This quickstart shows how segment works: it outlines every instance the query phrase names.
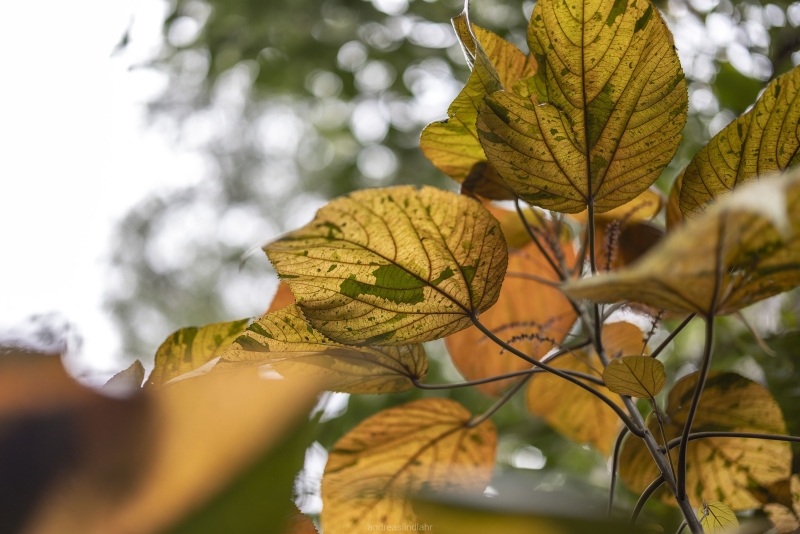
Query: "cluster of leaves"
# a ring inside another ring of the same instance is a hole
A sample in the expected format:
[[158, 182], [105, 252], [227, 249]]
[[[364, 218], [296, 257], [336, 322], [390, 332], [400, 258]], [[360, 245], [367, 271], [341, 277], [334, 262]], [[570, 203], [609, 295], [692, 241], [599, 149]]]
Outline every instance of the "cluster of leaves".
[[[307, 376], [326, 389], [356, 394], [472, 386], [499, 400], [488, 412], [475, 416], [453, 399], [426, 398], [381, 411], [342, 436], [331, 450], [322, 483], [322, 529], [329, 534], [362, 531], [373, 525], [417, 524], [427, 507], [412, 500], [421, 491], [480, 494], [491, 479], [498, 435], [489, 417], [525, 387], [529, 409], [568, 439], [589, 444], [611, 459], [627, 487], [643, 494], [633, 518], [652, 493], [679, 507], [691, 532], [726, 532], [739, 525], [734, 512], [763, 507], [781, 531], [795, 528], [800, 505], [784, 415], [767, 388], [729, 371], [709, 373], [716, 318], [800, 285], [800, 173], [766, 177], [800, 163], [800, 68], [772, 82], [752, 109], [717, 135], [680, 176], [666, 204], [652, 185], [675, 154], [687, 113], [686, 85], [670, 33], [657, 8], [644, 0], [539, 0], [530, 18], [527, 55], [495, 34], [472, 25], [466, 10], [452, 21], [472, 72], [445, 119], [422, 132], [421, 151], [443, 172], [462, 184], [461, 193], [407, 186], [359, 191], [332, 201], [309, 224], [263, 247], [283, 282], [275, 302], [263, 317], [179, 330], [163, 343], [143, 390], [156, 399], [172, 398], [168, 392], [194, 387], [213, 392], [209, 379], [266, 367], [284, 377]], [[675, 382], [662, 409], [657, 397], [670, 379], [657, 356], [696, 314], [705, 319], [707, 331], [701, 370]], [[466, 383], [428, 385], [425, 342], [443, 338]], [[669, 316], [687, 318], [658, 348], [647, 346], [658, 325]], [[650, 319], [649, 333], [613, 314], [624, 310]], [[141, 363], [111, 381], [144, 382]], [[641, 398], [651, 415], [645, 419], [631, 398]], [[666, 230], [656, 222], [663, 207], [668, 212]], [[516, 214], [491, 202], [516, 202]]]

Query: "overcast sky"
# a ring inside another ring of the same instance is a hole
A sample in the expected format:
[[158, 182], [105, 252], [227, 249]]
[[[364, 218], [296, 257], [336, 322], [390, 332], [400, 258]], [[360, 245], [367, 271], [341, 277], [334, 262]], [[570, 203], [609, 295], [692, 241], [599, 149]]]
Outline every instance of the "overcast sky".
[[[0, 2], [0, 47], [4, 52], [4, 74], [0, 92], [0, 240], [3, 250], [0, 271], [0, 329], [12, 328], [33, 314], [57, 312], [76, 326], [84, 341], [80, 357], [81, 366], [111, 372], [119, 366], [119, 340], [107, 313], [101, 309], [113, 224], [150, 191], [166, 190], [198, 180], [203, 171], [200, 157], [175, 150], [165, 135], [144, 126], [144, 103], [164, 86], [165, 80], [153, 72], [130, 68], [149, 56], [160, 42], [160, 26], [167, 4], [161, 0], [79, 0], [72, 2], [49, 0], [38, 2]], [[132, 27], [130, 45], [122, 54], [111, 55], [128, 27]]]

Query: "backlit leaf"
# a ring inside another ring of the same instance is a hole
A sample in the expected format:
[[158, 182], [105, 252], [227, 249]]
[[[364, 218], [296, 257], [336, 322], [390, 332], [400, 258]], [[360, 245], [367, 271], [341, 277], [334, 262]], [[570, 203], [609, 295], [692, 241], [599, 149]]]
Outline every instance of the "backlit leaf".
[[618, 272], [583, 279], [566, 285], [563, 290], [574, 298], [603, 302], [631, 301], [644, 303], [655, 308], [681, 313], [697, 312], [706, 315], [712, 310], [718, 251], [721, 260], [720, 271], [722, 275], [715, 311], [717, 315], [731, 313], [758, 301], [791, 289], [800, 283], [800, 265], [797, 261], [800, 250], [800, 173], [794, 172], [789, 176], [766, 178], [741, 189], [717, 204], [700, 218], [669, 233], [665, 239], [633, 265]]
[[[549, 241], [558, 242], [562, 245], [558, 247], [560, 253], [566, 243], [571, 243], [573, 239], [568, 225], [564, 224], [558, 225], [555, 221], [547, 219], [543, 211], [538, 208], [522, 208], [527, 224], [539, 237], [543, 245], [547, 246], [549, 252], [556, 256], [557, 252], [550, 245]], [[529, 233], [517, 212], [503, 209], [490, 203], [485, 205], [490, 212], [498, 221], [507, 243], [509, 249], [521, 249], [532, 241]]]
[[800, 476], [795, 474], [788, 479], [782, 480], [765, 488], [759, 488], [759, 492], [753, 494], [764, 503], [763, 509], [776, 529], [780, 534], [793, 533], [800, 528]]
[[698, 518], [705, 516], [701, 521], [701, 525], [705, 534], [719, 534], [735, 532], [739, 530], [739, 522], [734, 512], [727, 506], [723, 503], [718, 501], [711, 501], [706, 504], [708, 510], [701, 508], [697, 514]]
[[626, 356], [612, 360], [603, 372], [603, 379], [608, 389], [618, 394], [641, 398], [652, 398], [660, 392], [666, 382], [666, 375], [663, 364], [659, 361], [648, 356]]
[[[609, 455], [615, 438], [619, 431], [621, 423], [616, 413], [594, 395], [559, 377], [547, 373], [543, 373], [532, 377], [527, 390], [527, 404], [530, 411], [543, 419], [553, 428], [561, 434], [578, 443], [589, 443], [605, 455]], [[603, 330], [603, 342], [609, 357], [640, 353], [643, 345], [641, 329], [629, 323], [619, 322], [606, 325]], [[551, 366], [561, 369], [578, 371], [602, 377], [602, 364], [595, 352], [576, 351], [575, 355], [567, 354], [552, 362]], [[622, 399], [604, 387], [588, 382], [587, 383], [622, 406]]]
[[191, 327], [180, 329], [169, 336], [159, 348], [156, 354], [154, 367], [145, 385], [147, 387], [160, 387], [175, 378], [195, 370], [221, 355], [231, 344], [247, 327], [250, 322], [249, 318], [236, 321], [211, 324], [201, 327]]
[[[481, 323], [515, 347], [531, 357], [538, 359], [564, 340], [577, 317], [576, 313], [559, 289], [525, 277], [531, 275], [556, 282], [558, 277], [534, 243], [530, 243], [520, 250], [514, 249], [509, 250], [508, 270], [497, 303], [481, 316]], [[473, 325], [444, 339], [455, 364], [467, 380], [475, 380], [530, 368], [530, 364], [518, 357], [504, 351]], [[512, 382], [505, 380], [475, 386], [487, 395], [497, 395]], [[562, 252], [570, 265], [575, 261], [571, 244], [564, 244]]]
[[[603, 213], [596, 214], [596, 222], [601, 223], [608, 223], [614, 220], [621, 220], [629, 224], [650, 220], [657, 216], [660, 211], [664, 201], [663, 196], [655, 187], [651, 187], [634, 199], [622, 205]], [[570, 217], [585, 225], [588, 220], [588, 210], [584, 210], [578, 213], [570, 215]]]
[[507, 265], [507, 247], [498, 223], [477, 200], [429, 187], [402, 187], [362, 190], [337, 199], [320, 209], [311, 223], [266, 246], [265, 250], [282, 279], [288, 282], [306, 319], [326, 337], [342, 343], [401, 344], [437, 339], [467, 327], [472, 314], [482, 313], [496, 301]]
[[221, 357], [215, 368], [219, 370], [268, 364], [276, 371], [285, 376], [298, 374], [312, 375], [329, 390], [352, 393], [387, 393], [407, 390], [413, 387], [411, 379], [421, 380], [427, 372], [427, 357], [421, 344], [394, 346], [347, 346], [331, 341], [308, 325], [297, 306], [291, 305], [279, 311], [267, 314], [254, 323], [239, 337]]
[[424, 490], [458, 492], [471, 491], [480, 494], [489, 482], [493, 469], [497, 436], [494, 425], [488, 420], [473, 428], [466, 427], [472, 415], [454, 400], [439, 398], [426, 398], [382, 411], [363, 421], [336, 443], [330, 453], [322, 481], [323, 510], [321, 515], [322, 529], [327, 534], [347, 534], [367, 531], [370, 525], [413, 525], [418, 523], [407, 494]]
[[448, 119], [431, 123], [423, 130], [420, 141], [420, 147], [423, 153], [437, 168], [463, 185], [465, 189], [486, 198], [499, 199], [512, 199], [516, 196], [487, 161], [479, 140], [476, 127], [478, 109], [486, 95], [507, 87], [511, 88], [518, 79], [531, 77], [536, 71], [536, 61], [526, 56], [515, 46], [491, 32], [472, 25], [472, 35], [469, 29], [469, 22], [466, 12], [452, 20], [467, 55], [473, 62], [471, 74], [464, 88], [448, 108]]
[[[693, 505], [698, 508], [705, 500], [720, 500], [735, 511], [758, 508], [760, 504], [750, 491], [755, 484], [766, 486], [789, 476], [791, 465], [791, 449], [788, 443], [755, 439], [731, 438], [705, 438], [689, 442], [687, 454], [687, 493]], [[711, 372], [692, 426], [692, 432], [715, 431], [732, 431], [777, 434], [786, 434], [786, 428], [780, 408], [767, 390], [762, 386], [737, 374]], [[621, 455], [619, 476], [633, 492], [642, 492], [659, 473], [641, 439], [630, 439], [625, 442]], [[697, 378], [695, 373], [680, 380], [669, 393], [666, 412], [667, 420], [665, 431], [668, 439], [679, 437], [686, 419]], [[649, 428], [660, 444], [660, 433], [653, 419]], [[665, 491], [662, 495], [664, 502], [675, 506], [675, 500]], [[673, 452], [673, 458], [677, 458], [677, 447]]]
[[715, 136], [694, 158], [684, 172], [680, 196], [680, 209], [687, 218], [696, 218], [712, 200], [728, 193], [748, 181], [760, 176], [778, 171], [800, 164], [800, 68], [796, 68], [790, 72], [772, 81], [751, 110], [738, 118]]
[[643, 222], [628, 224], [622, 224], [617, 220], [610, 223], [598, 223], [595, 228], [596, 255], [598, 270], [603, 271], [616, 270], [633, 263], [645, 254], [664, 238], [665, 233], [663, 229], [651, 223]]
[[533, 10], [528, 31], [529, 47], [539, 66], [536, 75], [525, 83], [531, 94], [524, 97], [506, 90], [488, 96], [479, 111], [478, 132], [489, 162], [519, 196], [532, 204], [567, 213], [581, 212], [592, 200], [600, 214], [631, 201], [650, 186], [675, 154], [686, 117], [688, 100], [685, 81], [670, 33], [659, 12], [650, 2], [617, 0], [582, 0], [577, 2], [538, 2]]

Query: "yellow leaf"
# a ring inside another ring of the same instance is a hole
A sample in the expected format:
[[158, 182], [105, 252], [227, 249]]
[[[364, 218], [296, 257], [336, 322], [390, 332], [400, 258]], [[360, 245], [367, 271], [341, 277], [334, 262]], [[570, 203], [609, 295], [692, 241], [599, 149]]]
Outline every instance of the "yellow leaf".
[[[605, 455], [609, 456], [613, 442], [619, 431], [621, 424], [618, 416], [610, 407], [593, 395], [569, 382], [548, 373], [543, 373], [532, 377], [527, 390], [527, 404], [530, 411], [543, 419], [553, 428], [561, 434], [578, 443], [589, 443]], [[640, 354], [643, 343], [641, 329], [629, 323], [621, 322], [605, 325], [603, 331], [603, 343], [608, 354], [612, 357], [635, 353]], [[554, 361], [551, 366], [561, 369], [577, 371], [602, 377], [602, 364], [595, 352], [576, 351], [575, 355], [567, 354]], [[611, 399], [619, 405], [623, 405], [621, 398], [604, 387], [584, 381]]]
[[652, 398], [660, 392], [666, 381], [666, 375], [663, 364], [659, 361], [648, 356], [625, 356], [613, 360], [604, 368], [603, 379], [608, 389], [618, 394], [641, 398]]
[[532, 93], [527, 98], [505, 90], [488, 96], [479, 111], [478, 132], [488, 160], [510, 187], [522, 198], [535, 205], [562, 212], [577, 213], [593, 202], [599, 214], [631, 201], [651, 185], [675, 153], [685, 121], [688, 100], [685, 81], [670, 33], [659, 12], [649, 1], [627, 3], [619, 0], [582, 0], [577, 2], [539, 2], [533, 10], [528, 31], [529, 47], [538, 64], [537, 74], [526, 84]]
[[794, 533], [800, 526], [800, 476], [795, 474], [788, 479], [784, 479], [765, 488], [757, 488], [761, 491], [754, 491], [754, 496], [764, 503], [763, 509], [776, 529], [781, 534]]
[[608, 224], [600, 223], [595, 227], [596, 257], [596, 263], [600, 271], [616, 270], [633, 263], [650, 250], [664, 237], [665, 233], [663, 229], [650, 223], [644, 222], [629, 224], [622, 224], [617, 220]]
[[401, 344], [437, 339], [467, 327], [471, 316], [487, 310], [497, 299], [507, 264], [507, 247], [498, 223], [477, 200], [429, 187], [400, 187], [363, 190], [338, 198], [319, 210], [311, 223], [266, 246], [265, 250], [282, 279], [288, 282], [306, 319], [325, 336], [340, 343]]
[[448, 108], [448, 118], [430, 124], [423, 130], [420, 141], [420, 147], [423, 153], [437, 168], [463, 185], [466, 190], [486, 198], [497, 199], [514, 199], [515, 195], [487, 161], [479, 140], [476, 128], [478, 109], [485, 96], [506, 87], [511, 88], [518, 79], [531, 77], [536, 71], [536, 62], [531, 58], [527, 57], [515, 46], [491, 32], [472, 25], [474, 37], [470, 34], [466, 11], [453, 20], [457, 32], [460, 36], [467, 55], [474, 63], [471, 74], [464, 88]]
[[269, 313], [280, 310], [295, 303], [294, 295], [293, 295], [289, 286], [285, 281], [281, 281], [278, 286], [276, 293], [266, 313]]
[[[510, 250], [508, 268], [497, 303], [481, 316], [481, 322], [488, 328], [531, 357], [538, 359], [564, 340], [577, 317], [576, 313], [559, 289], [525, 277], [531, 275], [555, 282], [560, 280], [534, 243], [530, 243], [521, 250]], [[530, 364], [518, 357], [504, 351], [473, 325], [444, 339], [448, 350], [456, 366], [468, 380], [475, 380], [530, 368]], [[510, 384], [509, 379], [476, 386], [480, 391], [489, 395], [497, 395]], [[564, 244], [562, 252], [570, 265], [575, 260], [571, 245]]]
[[371, 525], [413, 525], [417, 523], [410, 499], [405, 496], [423, 489], [437, 491], [482, 492], [490, 480], [494, 463], [497, 436], [494, 425], [488, 420], [473, 428], [466, 427], [472, 415], [454, 400], [439, 398], [426, 398], [382, 411], [363, 421], [336, 443], [330, 453], [322, 481], [323, 510], [321, 516], [322, 529], [327, 534], [347, 534], [367, 531]]
[[710, 501], [696, 513], [698, 518], [702, 518], [701, 525], [705, 534], [720, 534], [728, 532], [736, 532], [739, 528], [739, 522], [734, 512], [727, 506], [723, 503], [718, 501]]
[[[789, 476], [792, 458], [790, 445], [785, 442], [738, 438], [705, 438], [689, 442], [687, 453], [687, 494], [695, 507], [699, 507], [705, 500], [720, 499], [734, 511], [751, 509], [761, 505], [750, 491], [754, 484], [766, 486]], [[780, 407], [764, 387], [737, 374], [712, 372], [708, 378], [692, 428], [692, 432], [715, 431], [732, 431], [777, 434], [786, 434], [786, 429]], [[642, 492], [659, 474], [642, 440], [628, 439], [623, 446], [620, 462], [620, 477], [633, 492]], [[665, 430], [668, 439], [679, 437], [686, 419], [697, 378], [695, 373], [680, 380], [669, 393], [666, 413], [668, 421]], [[663, 501], [674, 506], [675, 502], [671, 494], [662, 493]], [[660, 433], [652, 420], [650, 430], [660, 443]], [[672, 450], [674, 458], [678, 448]]]
[[220, 370], [269, 364], [271, 368], [285, 376], [299, 374], [312, 376], [330, 390], [352, 393], [385, 393], [403, 391], [413, 388], [412, 379], [421, 380], [427, 372], [428, 363], [426, 354], [421, 344], [394, 346], [345, 346], [327, 339], [307, 323], [296, 305], [291, 305], [279, 311], [265, 315], [244, 331], [221, 357], [214, 369]]
[[[766, 178], [751, 184], [716, 204], [700, 218], [669, 233], [665, 239], [633, 265], [619, 272], [587, 278], [564, 285], [564, 291], [574, 298], [602, 302], [632, 301], [678, 313], [696, 312], [707, 316], [713, 308], [717, 316], [731, 313], [758, 301], [791, 289], [800, 283], [800, 267], [796, 260], [800, 252], [800, 173], [794, 172], [789, 176]], [[715, 306], [713, 301], [718, 255], [721, 275], [720, 289]]]
[[800, 163], [800, 68], [796, 68], [790, 72], [772, 81], [751, 110], [741, 116], [716, 135], [694, 158], [684, 172], [680, 196], [680, 209], [687, 218], [696, 218], [712, 200], [726, 194], [758, 176], [784, 170]]
[[221, 355], [231, 344], [247, 327], [250, 322], [249, 318], [236, 321], [211, 324], [201, 327], [189, 327], [178, 330], [169, 336], [159, 348], [155, 357], [155, 364], [145, 386], [155, 388], [160, 387], [175, 378], [195, 370]]

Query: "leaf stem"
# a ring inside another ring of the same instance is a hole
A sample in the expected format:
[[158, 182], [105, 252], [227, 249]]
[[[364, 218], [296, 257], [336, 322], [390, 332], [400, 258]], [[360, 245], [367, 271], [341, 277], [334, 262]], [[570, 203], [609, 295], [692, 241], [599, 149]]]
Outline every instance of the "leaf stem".
[[[417, 388], [427, 390], [442, 390], [469, 387], [522, 376], [548, 372], [540, 368], [533, 368], [477, 380], [447, 384], [430, 384], [422, 383], [415, 379], [410, 379]], [[589, 381], [601, 386], [605, 385], [602, 379], [589, 374], [576, 371], [564, 370], [566, 374]]]
[[674, 330], [668, 336], [650, 355], [651, 358], [656, 358], [675, 338], [688, 324], [696, 315], [696, 313], [692, 313], [686, 317], [682, 323]]
[[[699, 439], [720, 437], [725, 438], [738, 438], [761, 439], [775, 441], [783, 441], [800, 443], [800, 437], [796, 436], [742, 432], [709, 431], [705, 432], [699, 432], [690, 434], [687, 441], [691, 441]], [[676, 438], [668, 442], [667, 446], [670, 450], [681, 444], [682, 438]]]
[[681, 534], [684, 530], [686, 528], [687, 524], [686, 520], [684, 520], [680, 525], [676, 533], [677, 534]]
[[609, 306], [605, 310], [603, 314], [603, 322], [605, 322], [613, 313], [627, 305], [629, 301], [620, 302]]
[[642, 509], [648, 500], [656, 490], [658, 490], [665, 481], [663, 474], [658, 476], [644, 491], [637, 502], [631, 517], [630, 524], [634, 525]]
[[[663, 443], [667, 444], [668, 440], [666, 436], [665, 429], [661, 412], [659, 407], [655, 399], [651, 396], [650, 400], [656, 415]], [[672, 459], [671, 454], [669, 449], [667, 449], [666, 454], [668, 458], [671, 471], [674, 477], [676, 476], [675, 469]]]
[[595, 240], [595, 233], [594, 206], [593, 197], [590, 196], [588, 204], [587, 236], [589, 244], [589, 251], [591, 272], [593, 275], [597, 273], [596, 257], [596, 253], [595, 249], [596, 245]]
[[695, 415], [697, 411], [702, 393], [704, 388], [709, 370], [713, 348], [714, 328], [714, 321], [713, 316], [706, 319], [706, 338], [704, 348], [702, 363], [690, 406], [679, 443], [681, 444], [678, 460], [677, 484], [678, 498], [683, 499], [686, 495], [686, 453], [688, 440]]
[[503, 348], [535, 366], [550, 372], [576, 385], [594, 395], [608, 405], [620, 418], [632, 434], [643, 437], [643, 429], [634, 424], [627, 414], [617, 404], [600, 392], [591, 387], [580, 380], [571, 376], [556, 368], [551, 367], [529, 356], [503, 341], [481, 323], [474, 314], [470, 316], [473, 324], [490, 339]]
[[610, 488], [609, 493], [608, 516], [611, 517], [613, 509], [616, 482], [619, 463], [619, 457], [622, 443], [628, 432], [628, 428], [624, 427], [619, 434], [615, 442], [613, 451]]
[[722, 252], [724, 239], [725, 219], [723, 218], [720, 222], [718, 231], [715, 264], [715, 278], [714, 287], [708, 313], [706, 317], [706, 331], [702, 363], [685, 424], [681, 436], [681, 447], [678, 452], [679, 456], [678, 460], [677, 489], [676, 497], [680, 502], [686, 498], [686, 463], [688, 439], [705, 385], [711, 362], [714, 342], [714, 324], [722, 277]]
[[485, 412], [481, 415], [470, 420], [465, 426], [472, 429], [482, 423], [497, 411], [512, 398], [515, 394], [521, 390], [532, 376], [530, 373], [529, 375], [521, 379]]

